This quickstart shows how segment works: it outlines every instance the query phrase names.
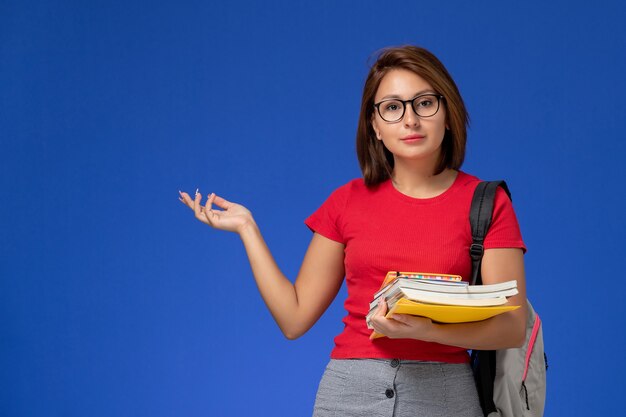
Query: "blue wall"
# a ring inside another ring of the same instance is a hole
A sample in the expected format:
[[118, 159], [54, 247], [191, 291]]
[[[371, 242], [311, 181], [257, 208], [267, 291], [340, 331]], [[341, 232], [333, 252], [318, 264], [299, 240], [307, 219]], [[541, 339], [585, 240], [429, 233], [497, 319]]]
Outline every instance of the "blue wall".
[[458, 83], [472, 117], [465, 170], [486, 179], [507, 179], [527, 245], [528, 292], [542, 316], [550, 361], [547, 416], [619, 415], [622, 411], [625, 332], [624, 290], [621, 286], [626, 226], [623, 215], [626, 94], [626, 10], [617, 2], [418, 2], [328, 1], [267, 1], [263, 2], [19, 1], [0, 3], [0, 224], [0, 416], [309, 416], [317, 385], [341, 322], [343, 292], [314, 328], [298, 341], [285, 341], [259, 297], [238, 237], [203, 226], [177, 201], [177, 190], [217, 192], [252, 209], [283, 272], [294, 278], [311, 235], [302, 222], [338, 185], [360, 175], [353, 146], [361, 92], [370, 54], [381, 47], [413, 42], [438, 54]]

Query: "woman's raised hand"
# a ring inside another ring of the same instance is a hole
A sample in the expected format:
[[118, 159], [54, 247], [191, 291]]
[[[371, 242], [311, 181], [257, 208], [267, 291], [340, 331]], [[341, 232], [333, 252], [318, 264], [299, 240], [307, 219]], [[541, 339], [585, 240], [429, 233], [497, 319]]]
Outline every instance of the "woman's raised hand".
[[[251, 213], [248, 209], [241, 205], [227, 201], [223, 198], [218, 196], [214, 193], [210, 194], [207, 199], [205, 205], [201, 205], [202, 196], [197, 191], [193, 200], [187, 193], [179, 191], [180, 196], [179, 200], [195, 212], [195, 217], [202, 222], [217, 229], [239, 233], [247, 226], [255, 223]], [[214, 204], [222, 210], [212, 209], [213, 204]]]

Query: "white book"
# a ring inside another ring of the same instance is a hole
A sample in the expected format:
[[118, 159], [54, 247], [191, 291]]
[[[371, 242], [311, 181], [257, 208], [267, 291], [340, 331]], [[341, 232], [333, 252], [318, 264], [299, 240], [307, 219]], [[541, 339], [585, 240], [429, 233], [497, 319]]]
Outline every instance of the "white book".
[[508, 290], [513, 288], [517, 288], [517, 281], [515, 280], [492, 284], [478, 285], [470, 285], [466, 282], [454, 282], [427, 280], [420, 280], [401, 278], [397, 278], [393, 283], [378, 291], [373, 297], [376, 298], [383, 294], [394, 290], [398, 287], [419, 289], [431, 291], [468, 294], [489, 293]]
[[485, 297], [472, 298], [472, 294], [439, 294], [432, 292], [419, 290], [408, 288], [404, 288], [400, 290], [402, 294], [400, 298], [403, 297], [413, 301], [435, 304], [455, 305], [476, 306], [489, 306], [506, 304], [507, 300], [505, 296], [501, 296], [485, 298]]
[[412, 288], [428, 289], [449, 292], [454, 292], [468, 287], [469, 283], [465, 281], [449, 281], [428, 279], [402, 278], [395, 279], [375, 293], [374, 298], [375, 298], [388, 291], [399, 286], [409, 286]]
[[479, 285], [469, 286], [466, 281], [460, 286], [458, 282], [452, 283], [443, 281], [425, 282], [427, 280], [418, 280], [401, 278], [396, 280], [391, 284], [380, 290], [374, 295], [374, 299], [371, 304], [377, 303], [380, 296], [384, 295], [395, 294], [402, 288], [409, 288], [435, 292], [440, 293], [471, 294], [482, 294], [486, 297], [511, 296], [517, 294], [517, 280], [512, 280], [494, 284]]
[[510, 297], [518, 294], [517, 285], [516, 281], [509, 281], [514, 284], [509, 284], [510, 288], [488, 292], [471, 292], [469, 287], [465, 290], [456, 288], [454, 292], [440, 291], [431, 286], [426, 289], [424, 286], [414, 286], [409, 283], [405, 285], [399, 285], [390, 287], [384, 294], [381, 294], [370, 303], [370, 309], [376, 307], [380, 299], [380, 297], [384, 295], [388, 302], [399, 299], [406, 293], [405, 290], [412, 290], [414, 295], [420, 294], [424, 297], [438, 297], [444, 299], [461, 299], [468, 300], [491, 299], [498, 299], [501, 297]]

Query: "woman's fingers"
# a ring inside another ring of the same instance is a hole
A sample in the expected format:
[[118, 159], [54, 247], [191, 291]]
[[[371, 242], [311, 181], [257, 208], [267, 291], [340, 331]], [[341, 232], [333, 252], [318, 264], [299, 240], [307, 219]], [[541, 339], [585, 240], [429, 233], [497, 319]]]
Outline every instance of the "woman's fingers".
[[201, 203], [202, 196], [197, 189], [192, 203], [192, 207], [194, 211], [196, 219], [204, 223], [208, 223], [208, 220], [204, 213], [204, 208]]
[[222, 209], [226, 210], [230, 208], [231, 207], [233, 203], [230, 202], [223, 198], [218, 196], [213, 193], [214, 198], [213, 201], [216, 205]]
[[186, 193], [181, 191], [179, 191], [180, 196], [179, 199], [180, 201], [191, 209], [193, 210], [193, 201], [190, 196]]
[[179, 190], [179, 202], [180, 200], [183, 204], [187, 205], [186, 198], [186, 193], [183, 192]]
[[387, 306], [386, 301], [384, 298], [379, 301], [378, 308], [376, 315], [379, 316], [385, 317], [385, 316], [387, 312]]
[[190, 195], [179, 190], [179, 200], [184, 204], [194, 211], [195, 217], [199, 220], [212, 226], [217, 216], [215, 212], [212, 208], [213, 201], [216, 197], [214, 193], [208, 196], [206, 203], [203, 206], [201, 202], [203, 196], [196, 190], [193, 200]]
[[241, 222], [240, 216], [247, 214], [247, 210], [237, 204], [230, 202], [223, 198], [218, 196], [214, 193], [209, 194], [205, 203], [202, 205], [202, 196], [197, 190], [192, 200], [190, 195], [179, 190], [179, 200], [193, 210], [196, 219], [212, 227], [227, 230], [234, 230], [237, 226], [237, 222]]
[[386, 304], [384, 298], [379, 301], [377, 309], [370, 322], [372, 326], [376, 332], [381, 334], [385, 334], [383, 329], [380, 326], [385, 323], [381, 320], [385, 320], [386, 309], [387, 311]]
[[[388, 313], [388, 307], [385, 300], [380, 300], [377, 311], [370, 321], [374, 330], [378, 333], [391, 337], [400, 337], [401, 333], [407, 325], [408, 318], [403, 315], [395, 315], [390, 318], [385, 317]], [[395, 319], [399, 317], [399, 321]]]
[[217, 215], [212, 209], [212, 205], [215, 199], [215, 194], [211, 193], [207, 199], [205, 205], [202, 209], [204, 216], [208, 223], [212, 226], [212, 222], [216, 219]]

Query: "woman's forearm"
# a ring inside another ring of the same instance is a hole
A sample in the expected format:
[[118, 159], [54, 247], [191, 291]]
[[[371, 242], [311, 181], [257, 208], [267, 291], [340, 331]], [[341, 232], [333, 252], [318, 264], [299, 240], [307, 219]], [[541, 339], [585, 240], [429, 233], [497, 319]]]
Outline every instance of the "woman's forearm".
[[491, 350], [518, 347], [523, 344], [525, 336], [525, 329], [527, 309], [524, 303], [518, 310], [498, 315], [492, 318], [478, 322], [451, 324], [433, 324], [431, 341], [443, 344], [461, 347], [469, 349]]
[[309, 245], [297, 278], [293, 284], [282, 273], [273, 258], [256, 224], [252, 220], [238, 231], [244, 244], [256, 282], [262, 297], [284, 335], [289, 339], [295, 339], [310, 329], [328, 307], [340, 289], [344, 274], [344, 245], [315, 233]]
[[276, 263], [255, 222], [250, 222], [239, 234], [244, 245], [255, 280], [261, 295], [270, 312], [280, 328], [287, 338], [295, 338], [299, 328], [298, 321], [298, 299], [294, 285], [282, 272]]

